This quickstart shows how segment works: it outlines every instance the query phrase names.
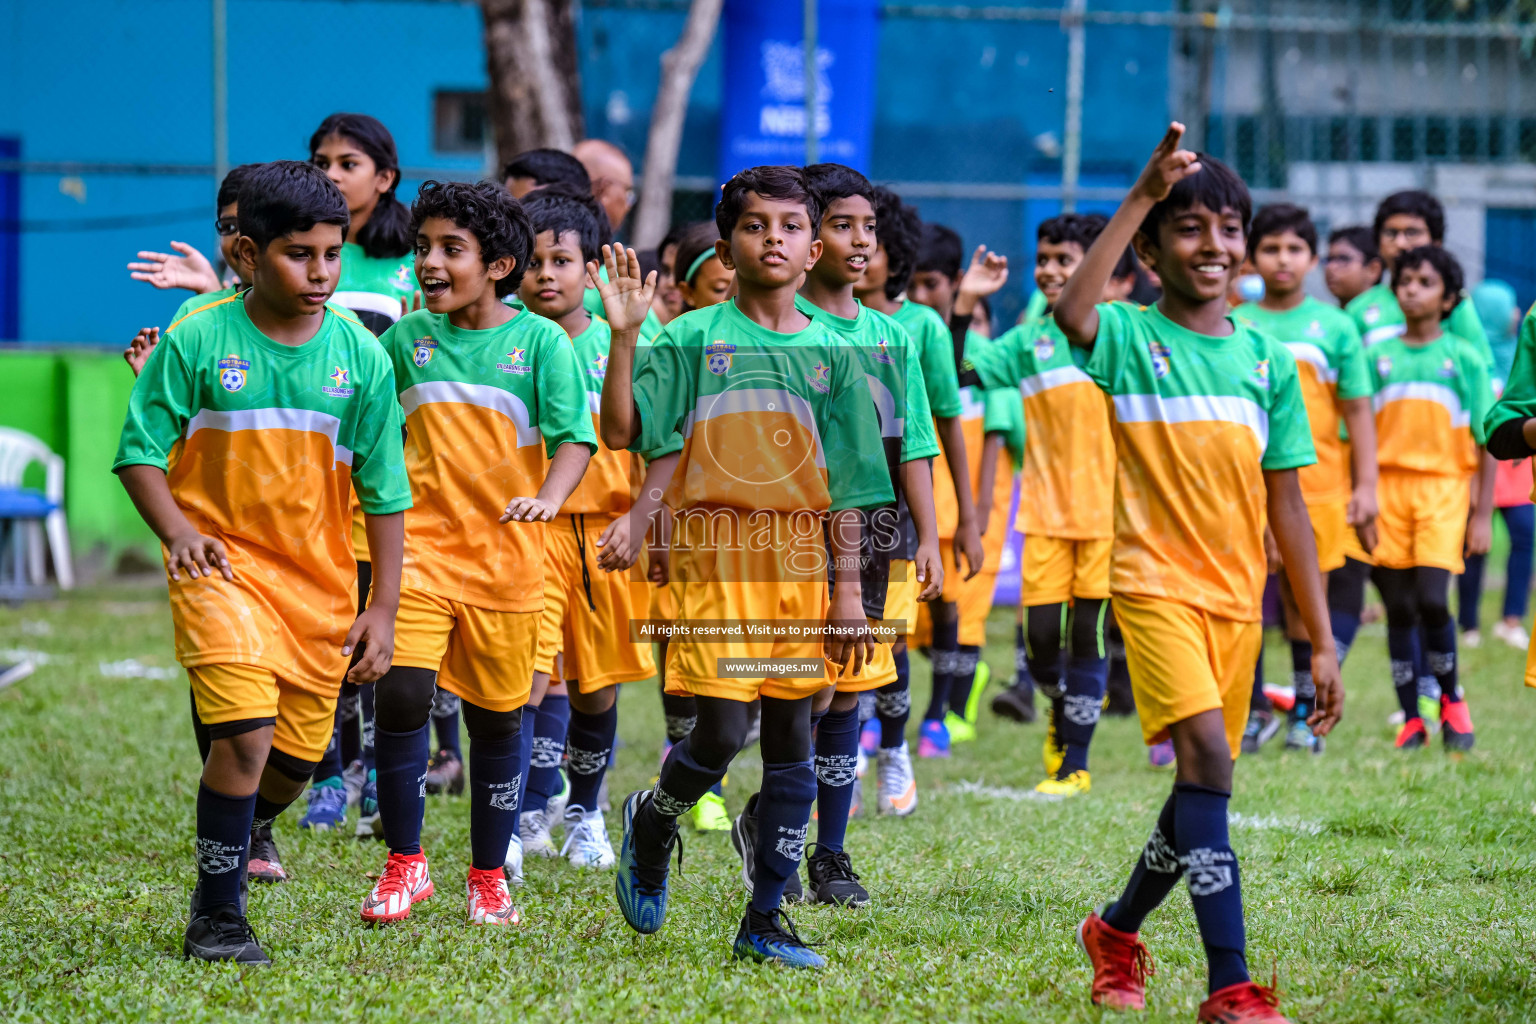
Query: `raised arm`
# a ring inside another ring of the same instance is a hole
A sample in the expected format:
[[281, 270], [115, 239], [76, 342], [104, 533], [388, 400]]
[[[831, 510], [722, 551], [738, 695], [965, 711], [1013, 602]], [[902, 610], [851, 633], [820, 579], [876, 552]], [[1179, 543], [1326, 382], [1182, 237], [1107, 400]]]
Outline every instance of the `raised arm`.
[[612, 450], [624, 450], [633, 445], [640, 433], [640, 415], [634, 399], [634, 356], [640, 328], [654, 296], [657, 277], [655, 270], [642, 280], [638, 255], [633, 249], [605, 245], [602, 251], [608, 279], [602, 279], [596, 260], [588, 263], [589, 280], [602, 296], [605, 316], [611, 327], [610, 353], [600, 401], [600, 434], [604, 444]]
[[1134, 239], [1140, 226], [1153, 206], [1166, 197], [1176, 183], [1198, 172], [1200, 167], [1195, 153], [1177, 148], [1185, 129], [1181, 123], [1173, 122], [1153, 153], [1137, 181], [1067, 282], [1053, 309], [1055, 321], [1071, 343], [1080, 347], [1091, 348], [1097, 337], [1099, 322], [1097, 304], [1121, 256]]

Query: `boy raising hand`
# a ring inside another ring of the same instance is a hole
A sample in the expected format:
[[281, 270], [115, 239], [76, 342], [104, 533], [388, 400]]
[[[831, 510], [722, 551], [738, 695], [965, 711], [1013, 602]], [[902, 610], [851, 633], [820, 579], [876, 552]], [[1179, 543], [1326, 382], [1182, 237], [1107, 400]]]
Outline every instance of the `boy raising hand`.
[[[1181, 875], [1186, 877], [1209, 966], [1209, 997], [1199, 1009], [1200, 1022], [1283, 1022], [1272, 992], [1251, 982], [1247, 969], [1239, 871], [1226, 826], [1233, 767], [1248, 708], [1249, 685], [1262, 644], [1260, 603], [1266, 564], [1263, 533], [1266, 519], [1275, 536], [1310, 640], [1317, 704], [1310, 720], [1316, 735], [1325, 735], [1339, 718], [1343, 697], [1312, 532], [1295, 471], [1316, 461], [1294, 359], [1283, 345], [1230, 319], [1224, 296], [1243, 261], [1252, 199], [1240, 178], [1220, 161], [1177, 148], [1184, 126], [1174, 123], [1137, 181], [1061, 292], [1053, 316], [1070, 343], [1092, 351], [1084, 370], [1114, 402], [1117, 496], [1110, 582], [1145, 738], [1151, 742], [1170, 734], [1177, 752], [1178, 779], [1120, 899], [1087, 916], [1078, 935], [1094, 966], [1093, 1002], [1119, 1009], [1142, 1008], [1149, 956], [1137, 933], [1143, 918], [1161, 903]], [[1130, 242], [1163, 282], [1165, 296], [1152, 308], [1097, 303], [1125, 247]]]

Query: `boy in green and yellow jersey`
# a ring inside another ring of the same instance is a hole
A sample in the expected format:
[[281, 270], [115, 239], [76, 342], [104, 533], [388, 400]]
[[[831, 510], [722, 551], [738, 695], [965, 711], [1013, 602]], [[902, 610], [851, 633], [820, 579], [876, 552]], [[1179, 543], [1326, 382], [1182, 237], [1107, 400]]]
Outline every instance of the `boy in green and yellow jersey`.
[[[207, 307], [173, 325], [147, 362], [135, 386], [114, 470], [165, 548], [177, 655], [191, 677], [195, 719], [206, 758], [197, 800], [197, 876], [183, 953], [201, 959], [267, 962], [245, 918], [242, 884], [252, 827], [267, 824], [298, 796], [331, 739], [338, 688], [344, 675], [356, 682], [374, 680], [390, 666], [401, 563], [402, 512], [412, 504], [404, 473], [391, 367], [371, 335], [352, 319], [329, 306], [349, 217], [343, 197], [323, 175], [308, 164], [279, 160], [254, 171], [241, 188], [236, 258], [252, 289]], [[376, 554], [374, 603], [358, 615], [348, 507], [355, 489]], [[348, 672], [348, 655], [366, 641], [368, 651]]]
[[[1284, 344], [1295, 360], [1318, 462], [1296, 472], [1311, 522], [1326, 590], [1329, 573], [1343, 568], [1353, 538], [1365, 552], [1375, 547], [1376, 481], [1375, 433], [1369, 398], [1372, 391], [1358, 334], [1348, 315], [1305, 294], [1304, 278], [1318, 263], [1318, 235], [1307, 211], [1290, 204], [1276, 204], [1259, 209], [1249, 234], [1249, 258], [1265, 283], [1264, 299], [1238, 307], [1234, 315], [1242, 322]], [[1307, 726], [1315, 698], [1311, 674], [1311, 649], [1287, 586], [1282, 589], [1292, 655], [1295, 702], [1289, 711], [1285, 748], [1322, 753], [1323, 745]], [[1336, 615], [1330, 606], [1330, 623], [1341, 662], [1354, 636], [1351, 614]], [[1255, 750], [1273, 712], [1255, 708], [1250, 714], [1243, 739]], [[1347, 428], [1350, 446], [1341, 441], [1341, 425]]]
[[[1251, 201], [1245, 184], [1216, 159], [1177, 148], [1184, 127], [1174, 124], [1054, 305], [1054, 318], [1070, 343], [1092, 350], [1085, 372], [1112, 400], [1116, 457], [1115, 531], [1109, 583], [1125, 644], [1143, 734], [1149, 741], [1170, 733], [1177, 753], [1177, 781], [1120, 900], [1087, 916], [1078, 936], [1094, 967], [1093, 1002], [1117, 1008], [1143, 1007], [1148, 953], [1136, 933], [1184, 873], [1207, 957], [1209, 996], [1199, 1009], [1200, 1022], [1282, 1022], [1273, 993], [1253, 983], [1248, 975], [1238, 865], [1229, 841], [1227, 818], [1233, 771], [1261, 642], [1266, 520], [1273, 533], [1314, 648], [1313, 673], [1318, 695], [1313, 729], [1325, 735], [1339, 716], [1343, 697], [1311, 529], [1295, 470], [1316, 461], [1294, 360], [1284, 346], [1230, 319], [1226, 291], [1244, 260]], [[1097, 303], [1127, 243], [1161, 279], [1165, 292], [1156, 307]]]

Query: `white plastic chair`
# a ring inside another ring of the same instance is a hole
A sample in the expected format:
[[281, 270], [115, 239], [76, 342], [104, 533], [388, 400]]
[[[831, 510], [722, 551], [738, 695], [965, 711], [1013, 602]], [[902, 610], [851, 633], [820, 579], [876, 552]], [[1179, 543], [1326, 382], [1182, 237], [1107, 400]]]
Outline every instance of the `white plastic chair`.
[[45, 552], [42, 536], [45, 530], [60, 589], [73, 589], [74, 578], [70, 546], [63, 504], [65, 461], [34, 436], [12, 428], [0, 427], [0, 490], [20, 490], [25, 469], [34, 462], [41, 462], [45, 469], [44, 499], [52, 508], [40, 517], [15, 518], [13, 528], [25, 532], [24, 544], [28, 573], [34, 586], [42, 586], [45, 576]]

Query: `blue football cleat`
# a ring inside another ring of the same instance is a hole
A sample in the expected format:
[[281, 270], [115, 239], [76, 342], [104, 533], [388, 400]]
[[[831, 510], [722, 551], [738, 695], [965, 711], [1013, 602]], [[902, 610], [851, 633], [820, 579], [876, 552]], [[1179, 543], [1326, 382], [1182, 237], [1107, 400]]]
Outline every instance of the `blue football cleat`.
[[[620, 910], [629, 925], [642, 934], [652, 934], [660, 930], [666, 918], [668, 899], [668, 863], [664, 862], [659, 868], [644, 867], [637, 862], [634, 835], [634, 819], [650, 795], [648, 791], [635, 791], [625, 801], [622, 814], [623, 834], [618, 857], [615, 891]], [[681, 866], [681, 841], [675, 828], [668, 845], [677, 844], [679, 849], [679, 862]]]
[[770, 914], [764, 914], [749, 908], [740, 925], [733, 947], [733, 955], [738, 959], [748, 959], [760, 962], [778, 961], [788, 967], [813, 969], [826, 967], [826, 960], [809, 948], [796, 932], [793, 924], [782, 909], [776, 909]]
[[307, 809], [299, 823], [300, 828], [324, 831], [341, 828], [346, 822], [348, 803], [347, 792], [340, 778], [327, 780], [311, 787], [306, 795], [308, 804]]

